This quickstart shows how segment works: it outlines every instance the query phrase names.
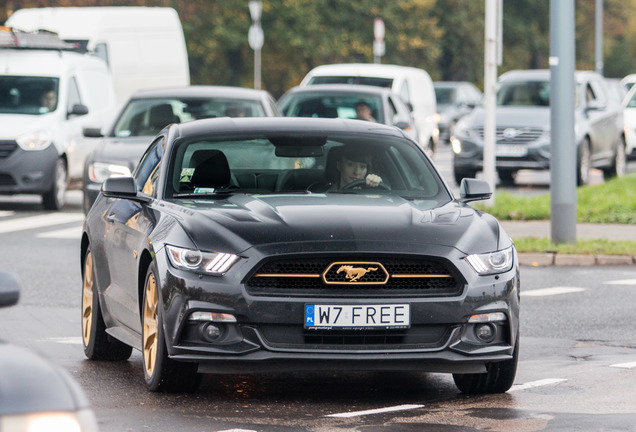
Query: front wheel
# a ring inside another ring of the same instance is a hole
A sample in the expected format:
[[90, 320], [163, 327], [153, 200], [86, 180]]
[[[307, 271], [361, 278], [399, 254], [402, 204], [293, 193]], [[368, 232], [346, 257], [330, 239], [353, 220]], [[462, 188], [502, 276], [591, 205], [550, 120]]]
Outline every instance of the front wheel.
[[156, 264], [153, 262], [146, 273], [142, 311], [142, 343], [144, 375], [147, 388], [152, 391], [189, 392], [196, 390], [200, 381], [200, 376], [197, 372], [197, 363], [180, 363], [169, 358], [167, 350], [162, 321], [162, 313], [159, 301], [159, 294]]
[[512, 387], [515, 378], [519, 354], [519, 337], [517, 337], [512, 359], [501, 362], [487, 364], [487, 373], [475, 374], [453, 374], [453, 378], [456, 385], [461, 392], [467, 394], [483, 394], [504, 393]]
[[58, 158], [56, 163], [53, 184], [50, 190], [42, 195], [42, 199], [43, 207], [47, 210], [61, 210], [65, 203], [65, 195], [67, 188], [67, 170], [66, 163], [63, 158]]
[[617, 146], [611, 166], [608, 169], [604, 170], [604, 175], [607, 177], [621, 177], [625, 175], [627, 171], [627, 157], [625, 147], [625, 143], [623, 138], [621, 138]]
[[101, 312], [95, 280], [95, 272], [93, 258], [90, 248], [85, 253], [82, 279], [83, 283], [81, 304], [82, 316], [82, 339], [85, 356], [89, 359], [96, 360], [125, 360], [129, 358], [132, 352], [131, 347], [113, 338], [106, 333], [106, 326]]
[[577, 185], [581, 186], [589, 184], [590, 180], [591, 162], [591, 144], [588, 138], [585, 138], [579, 147], [577, 159]]

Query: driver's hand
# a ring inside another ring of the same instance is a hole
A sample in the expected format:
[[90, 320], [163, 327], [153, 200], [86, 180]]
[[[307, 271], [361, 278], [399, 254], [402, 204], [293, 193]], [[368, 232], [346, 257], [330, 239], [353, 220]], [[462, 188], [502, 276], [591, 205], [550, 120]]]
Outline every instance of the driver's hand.
[[382, 181], [382, 178], [379, 176], [374, 174], [370, 174], [366, 176], [366, 185], [370, 187], [378, 187]]

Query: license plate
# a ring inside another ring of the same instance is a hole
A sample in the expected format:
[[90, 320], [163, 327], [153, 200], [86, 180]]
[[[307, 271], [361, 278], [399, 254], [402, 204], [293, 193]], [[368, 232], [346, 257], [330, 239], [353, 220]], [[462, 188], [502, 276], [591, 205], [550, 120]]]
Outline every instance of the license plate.
[[372, 305], [331, 305], [305, 304], [305, 328], [312, 329], [328, 329], [332, 328], [341, 329], [391, 329], [406, 328], [410, 327], [410, 304]]
[[498, 144], [496, 147], [496, 156], [515, 157], [522, 157], [527, 155], [527, 147], [521, 145], [517, 145]]

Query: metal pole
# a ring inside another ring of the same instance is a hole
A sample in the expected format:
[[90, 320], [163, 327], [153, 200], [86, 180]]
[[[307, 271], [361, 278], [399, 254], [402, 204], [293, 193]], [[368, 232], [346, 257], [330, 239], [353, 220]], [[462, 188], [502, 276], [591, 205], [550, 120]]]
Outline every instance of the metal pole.
[[497, 69], [497, 40], [498, 36], [497, 25], [498, 21], [497, 18], [498, 0], [486, 0], [485, 31], [485, 72], [484, 89], [484, 108], [485, 112], [484, 127], [483, 171], [484, 180], [488, 182], [493, 192], [492, 197], [484, 203], [487, 206], [492, 206], [495, 200], [496, 172], [496, 157], [495, 153], [496, 137], [496, 91]]
[[576, 175], [577, 153], [574, 129], [575, 87], [575, 11], [574, 0], [550, 0], [550, 23], [551, 53], [549, 61], [550, 65], [551, 93], [550, 99], [551, 115], [551, 234], [553, 243], [575, 243], [577, 214]]
[[595, 17], [595, 69], [599, 74], [603, 75], [604, 71], [603, 46], [603, 0], [596, 0]]
[[255, 50], [254, 51], [254, 88], [258, 90], [262, 89], [261, 88], [261, 49], [257, 49]]

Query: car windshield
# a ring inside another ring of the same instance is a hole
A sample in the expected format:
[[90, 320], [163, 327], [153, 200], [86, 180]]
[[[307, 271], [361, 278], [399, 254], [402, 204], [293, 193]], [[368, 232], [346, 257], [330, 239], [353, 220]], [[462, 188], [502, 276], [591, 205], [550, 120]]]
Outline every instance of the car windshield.
[[0, 76], [0, 113], [7, 114], [18, 114], [41, 115], [54, 111], [57, 107], [58, 95], [58, 78], [50, 77], [18, 76]]
[[113, 136], [120, 137], [143, 136], [154, 136], [166, 126], [173, 123], [183, 123], [198, 119], [221, 117], [261, 117], [266, 115], [260, 101], [252, 100], [245, 100], [226, 98], [153, 98], [151, 99], [134, 99], [129, 102], [114, 126]]
[[537, 106], [546, 107], [550, 105], [550, 85], [549, 81], [516, 81], [514, 82], [504, 82], [500, 83], [497, 93], [497, 105], [502, 106]]
[[[201, 139], [185, 142], [178, 142], [173, 148], [165, 194], [166, 198], [196, 197], [226, 193], [272, 194], [291, 193], [347, 193], [379, 195], [394, 195], [409, 199], [430, 201], [430, 206], [434, 207], [453, 199], [431, 163], [415, 145], [406, 139], [381, 135], [354, 135], [348, 134], [320, 135], [295, 133], [291, 134], [254, 135], [239, 137]], [[365, 172], [362, 179], [349, 183], [345, 186], [341, 183], [342, 167], [350, 159], [364, 164]], [[380, 177], [381, 183], [373, 188], [365, 184], [364, 175], [374, 174]]]
[[309, 83], [310, 85], [323, 84], [348, 84], [369, 85], [379, 87], [391, 88], [393, 83], [393, 79], [389, 78], [368, 77], [362, 76], [316, 76], [311, 78]]
[[356, 105], [360, 103], [366, 103], [371, 110], [371, 116], [378, 121], [383, 122], [384, 116], [382, 104], [382, 100], [380, 96], [360, 94], [354, 93], [340, 94], [324, 92], [319, 94], [313, 93], [308, 94], [296, 93], [289, 94], [282, 103], [281, 110], [285, 116], [296, 117], [346, 118], [353, 119], [357, 118], [356, 111]]
[[636, 93], [633, 93], [631, 97], [628, 101], [626, 105], [627, 108], [636, 108]]
[[442, 105], [447, 104], [451, 104], [455, 103], [456, 95], [456, 89], [448, 87], [435, 87], [435, 92], [437, 104], [441, 104]]

